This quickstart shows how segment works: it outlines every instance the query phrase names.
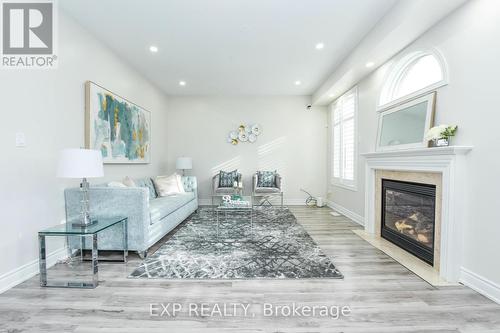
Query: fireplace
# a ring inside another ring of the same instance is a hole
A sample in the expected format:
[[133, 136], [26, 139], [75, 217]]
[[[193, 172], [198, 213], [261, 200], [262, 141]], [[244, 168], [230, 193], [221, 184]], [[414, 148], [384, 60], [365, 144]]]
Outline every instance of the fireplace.
[[436, 186], [434, 185], [416, 183], [401, 181], [382, 179], [382, 197], [381, 236], [391, 242], [433, 266], [434, 262], [435, 211], [436, 207]]

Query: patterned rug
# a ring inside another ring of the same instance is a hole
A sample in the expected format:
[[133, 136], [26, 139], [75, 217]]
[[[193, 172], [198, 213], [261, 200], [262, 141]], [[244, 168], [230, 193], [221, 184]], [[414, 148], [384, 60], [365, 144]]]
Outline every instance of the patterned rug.
[[323, 278], [344, 278], [332, 262], [321, 250], [288, 209], [267, 208], [255, 210], [252, 224], [249, 212], [228, 212], [226, 216], [221, 215], [218, 224], [215, 213], [208, 207], [194, 214], [154, 254], [144, 260], [141, 265], [128, 277], [133, 278], [195, 279], [257, 279], [261, 278], [284, 279]]

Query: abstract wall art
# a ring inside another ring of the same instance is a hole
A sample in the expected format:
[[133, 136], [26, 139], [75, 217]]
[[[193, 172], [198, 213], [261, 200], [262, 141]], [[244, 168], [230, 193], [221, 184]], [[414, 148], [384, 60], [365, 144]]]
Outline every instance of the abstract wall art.
[[86, 87], [85, 144], [87, 148], [100, 150], [102, 154], [104, 163], [114, 164], [129, 163], [150, 163], [151, 155], [151, 117], [150, 112], [135, 104], [88, 80]]
[[255, 124], [250, 126], [242, 124], [237, 128], [239, 129], [229, 132], [226, 140], [233, 145], [237, 145], [240, 142], [244, 142], [253, 143], [257, 140], [257, 136], [261, 135], [262, 129], [259, 124]]

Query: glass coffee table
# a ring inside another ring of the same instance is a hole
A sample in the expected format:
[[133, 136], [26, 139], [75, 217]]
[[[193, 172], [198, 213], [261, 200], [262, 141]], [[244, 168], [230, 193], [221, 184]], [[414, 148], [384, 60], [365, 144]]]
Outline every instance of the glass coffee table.
[[248, 212], [250, 216], [250, 223], [251, 231], [253, 228], [253, 213], [252, 196], [240, 196], [242, 201], [248, 202], [248, 205], [242, 206], [244, 205], [233, 205], [229, 204], [227, 205], [223, 203], [215, 208], [216, 213], [217, 225], [217, 234], [219, 234], [219, 226], [220, 214], [224, 215], [225, 220], [227, 221], [227, 215], [236, 212]]
[[[127, 217], [112, 217], [110, 218], [98, 218], [96, 223], [84, 228], [72, 226], [75, 221], [68, 221], [67, 223], [48, 228], [38, 232], [39, 246], [40, 285], [43, 287], [82, 288], [96, 288], [98, 284], [98, 246], [97, 239], [98, 233], [116, 225], [122, 224], [123, 232], [123, 262], [127, 262], [128, 250], [128, 244]], [[83, 245], [86, 237], [92, 237], [92, 281], [87, 282], [55, 281], [47, 281], [47, 272], [46, 261], [47, 257], [46, 250], [46, 236], [79, 236], [81, 240], [80, 258], [83, 262]]]

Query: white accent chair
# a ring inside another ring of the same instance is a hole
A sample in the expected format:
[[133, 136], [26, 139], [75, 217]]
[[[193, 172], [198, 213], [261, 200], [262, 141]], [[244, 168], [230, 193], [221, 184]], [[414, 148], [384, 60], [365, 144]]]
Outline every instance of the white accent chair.
[[[215, 208], [215, 202], [214, 202], [216, 197], [221, 197], [225, 195], [230, 195], [241, 194], [242, 190], [242, 189], [231, 187], [221, 187], [219, 186], [220, 182], [220, 174], [218, 173], [212, 177], [212, 192], [211, 199], [212, 207]], [[242, 179], [242, 174], [238, 172], [237, 177], [239, 183]]]
[[258, 187], [258, 173], [253, 174], [253, 178], [252, 185], [253, 183], [252, 199], [252, 206], [254, 206], [255, 197], [259, 197], [263, 198], [259, 204], [261, 206], [267, 205], [272, 206], [270, 200], [272, 196], [281, 196], [281, 208], [283, 208], [283, 180], [281, 176], [277, 173], [275, 176], [275, 187]]

